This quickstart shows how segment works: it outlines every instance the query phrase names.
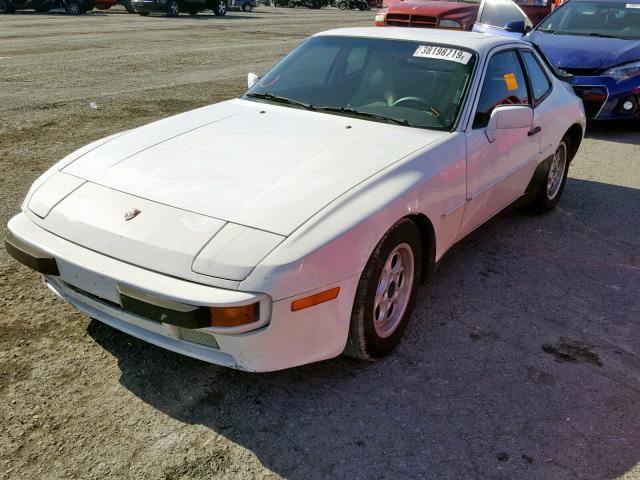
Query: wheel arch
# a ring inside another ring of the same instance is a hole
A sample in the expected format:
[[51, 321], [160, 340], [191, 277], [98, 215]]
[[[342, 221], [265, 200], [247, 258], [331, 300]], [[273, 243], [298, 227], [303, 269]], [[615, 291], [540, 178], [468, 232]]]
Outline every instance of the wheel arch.
[[568, 130], [566, 134], [570, 137], [571, 141], [571, 149], [569, 157], [569, 162], [571, 162], [575, 156], [577, 152], [583, 138], [584, 133], [583, 129], [581, 125], [575, 122]]
[[403, 218], [411, 220], [419, 230], [423, 255], [423, 261], [421, 277], [419, 278], [421, 284], [431, 283], [435, 274], [436, 266], [435, 258], [436, 252], [436, 239], [435, 230], [431, 221], [426, 215], [421, 213], [409, 215]]

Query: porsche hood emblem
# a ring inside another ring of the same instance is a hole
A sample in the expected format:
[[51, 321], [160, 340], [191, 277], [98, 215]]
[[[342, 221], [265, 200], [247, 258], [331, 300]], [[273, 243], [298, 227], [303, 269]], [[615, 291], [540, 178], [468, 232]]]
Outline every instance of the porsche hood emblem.
[[134, 209], [127, 211], [124, 215], [125, 222], [133, 219], [141, 213], [141, 210], [134, 208]]

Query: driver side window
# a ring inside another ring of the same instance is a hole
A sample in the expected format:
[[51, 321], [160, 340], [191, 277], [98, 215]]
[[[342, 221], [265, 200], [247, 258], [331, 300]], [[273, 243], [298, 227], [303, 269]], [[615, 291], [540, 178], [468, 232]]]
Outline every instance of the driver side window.
[[495, 107], [506, 104], [515, 105], [530, 105], [527, 90], [527, 86], [521, 65], [515, 49], [494, 54], [488, 64], [482, 89], [473, 123], [473, 129], [486, 128], [492, 112]]

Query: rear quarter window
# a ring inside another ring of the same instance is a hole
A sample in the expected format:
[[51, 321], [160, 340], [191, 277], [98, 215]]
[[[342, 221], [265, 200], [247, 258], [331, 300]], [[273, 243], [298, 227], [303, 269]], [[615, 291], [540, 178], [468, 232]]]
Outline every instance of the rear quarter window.
[[551, 83], [535, 55], [530, 51], [523, 51], [522, 53], [525, 65], [530, 81], [534, 100], [537, 102], [543, 99], [551, 89]]

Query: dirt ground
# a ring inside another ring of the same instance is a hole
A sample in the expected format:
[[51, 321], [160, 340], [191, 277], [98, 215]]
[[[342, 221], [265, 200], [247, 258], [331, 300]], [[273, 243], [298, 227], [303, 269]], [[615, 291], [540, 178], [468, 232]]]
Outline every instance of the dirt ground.
[[[0, 479], [329, 479], [640, 479], [640, 134], [628, 125], [592, 125], [572, 168], [563, 200], [555, 212], [539, 218], [517, 211], [492, 221], [456, 247], [443, 260], [434, 286], [423, 289], [406, 339], [392, 356], [378, 364], [364, 364], [342, 358], [272, 374], [248, 374], [210, 365], [158, 349], [87, 318], [54, 297], [35, 274], [15, 263], [0, 247]], [[0, 236], [33, 180], [52, 163], [87, 142], [164, 116], [239, 95], [243, 90], [247, 71], [263, 72], [307, 35], [336, 26], [372, 24], [373, 13], [262, 8], [248, 14], [234, 11], [222, 19], [206, 14], [171, 19], [129, 15], [119, 8], [75, 18], [57, 14], [24, 14], [0, 16]]]

